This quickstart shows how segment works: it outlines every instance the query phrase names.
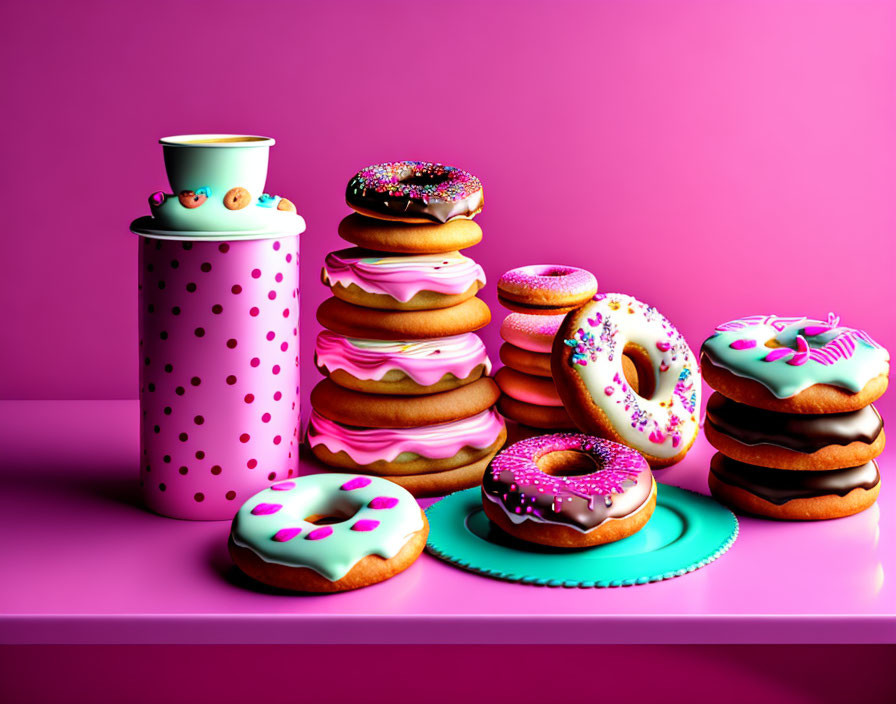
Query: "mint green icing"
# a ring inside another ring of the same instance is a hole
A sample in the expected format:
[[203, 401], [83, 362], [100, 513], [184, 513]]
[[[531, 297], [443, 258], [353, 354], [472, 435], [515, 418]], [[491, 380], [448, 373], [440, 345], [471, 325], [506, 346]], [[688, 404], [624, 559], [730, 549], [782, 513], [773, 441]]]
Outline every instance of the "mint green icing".
[[[769, 324], [747, 324], [735, 329], [720, 329], [704, 342], [702, 350], [714, 364], [736, 375], [756, 381], [765, 386], [777, 399], [789, 398], [816, 384], [827, 384], [843, 388], [858, 394], [873, 377], [889, 373], [889, 354], [884, 348], [871, 344], [857, 335], [851, 336], [855, 347], [849, 356], [842, 356], [827, 365], [812, 357], [800, 365], [789, 364], [787, 356], [769, 362], [764, 358], [775, 349], [765, 344], [773, 339], [782, 347], [798, 351], [797, 337], [802, 336], [811, 350], [821, 349], [839, 335], [856, 331], [841, 326], [813, 337], [802, 334], [806, 327], [812, 325], [824, 325], [823, 321], [802, 319], [779, 330]], [[755, 347], [736, 349], [731, 347], [731, 342], [750, 340], [756, 341]]]
[[[230, 534], [235, 544], [251, 550], [266, 562], [288, 566], [309, 568], [333, 582], [343, 578], [359, 560], [368, 555], [378, 555], [386, 559], [394, 558], [413, 535], [424, 526], [420, 508], [413, 496], [400, 486], [379, 477], [363, 477], [371, 481], [366, 486], [346, 491], [340, 488], [361, 475], [343, 474], [316, 474], [278, 483], [273, 486], [295, 486], [287, 490], [265, 489], [247, 500], [235, 515]], [[346, 517], [342, 522], [329, 525], [333, 533], [320, 540], [307, 539], [310, 533], [322, 527], [304, 520], [317, 515]], [[398, 499], [394, 507], [383, 509], [370, 508], [370, 502], [379, 497]], [[273, 539], [279, 530], [301, 528], [301, 533], [281, 543]], [[274, 513], [255, 515], [251, 512], [260, 504], [279, 504], [283, 507]], [[365, 531], [351, 530], [357, 521], [379, 521], [377, 528]]]
[[[132, 229], [158, 234], [174, 231], [185, 234], [234, 233], [268, 234], [286, 236], [300, 234], [305, 228], [304, 220], [295, 212], [277, 209], [281, 197], [264, 193], [270, 149], [276, 142], [271, 138], [249, 135], [195, 134], [161, 138], [164, 162], [171, 192], [152, 194], [150, 202], [152, 217], [141, 218], [132, 223]], [[238, 187], [245, 189], [250, 195], [249, 204], [238, 210], [230, 210], [223, 204], [226, 192]], [[188, 208], [181, 204], [177, 196], [186, 191], [205, 194], [206, 199], [196, 207]], [[159, 204], [159, 194], [164, 195], [164, 201]]]
[[[153, 209], [153, 220], [157, 229], [187, 231], [225, 231], [230, 232], [253, 231], [275, 232], [285, 235], [297, 234], [304, 230], [304, 220], [294, 212], [277, 210], [278, 196], [270, 197], [272, 201], [261, 201], [257, 198], [245, 208], [238, 210], [230, 210], [226, 208], [223, 201], [226, 190], [218, 192], [212, 190], [211, 194], [203, 204], [195, 209], [182, 206], [176, 194], [166, 194], [166, 201], [160, 206]], [[241, 185], [238, 180], [233, 186]]]

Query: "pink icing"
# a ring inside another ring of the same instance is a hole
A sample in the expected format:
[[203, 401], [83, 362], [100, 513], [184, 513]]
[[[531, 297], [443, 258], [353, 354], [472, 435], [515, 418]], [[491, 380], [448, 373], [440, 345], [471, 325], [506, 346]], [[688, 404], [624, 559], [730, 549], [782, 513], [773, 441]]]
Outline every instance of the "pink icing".
[[511, 290], [540, 290], [575, 295], [579, 294], [586, 295], [592, 294], [597, 289], [597, 281], [593, 274], [582, 269], [570, 266], [556, 265], [531, 265], [512, 269], [501, 276], [498, 282], [498, 290], [504, 289]]
[[334, 454], [344, 450], [357, 464], [364, 465], [380, 460], [392, 461], [405, 451], [433, 459], [451, 458], [466, 446], [484, 450], [495, 442], [504, 426], [501, 416], [492, 408], [470, 417], [449, 423], [401, 429], [373, 429], [349, 427], [329, 420], [313, 411], [310, 418], [307, 436], [311, 448], [321, 444]]
[[498, 372], [495, 379], [502, 391], [511, 397], [523, 402], [541, 406], [562, 407], [563, 403], [557, 392], [552, 379], [541, 377], [536, 377], [516, 371], [508, 367], [504, 367]]
[[[638, 452], [626, 446], [609, 441], [578, 434], [553, 434], [533, 437], [510, 446], [495, 457], [487, 471], [497, 480], [505, 471], [510, 475], [512, 491], [522, 486], [537, 486], [539, 492], [555, 496], [555, 502], [562, 502], [564, 497], [570, 495], [586, 498], [591, 502], [611, 494], [622, 494], [625, 490], [625, 483], [634, 480], [637, 484], [652, 476], [646, 461]], [[548, 453], [571, 450], [581, 451], [584, 449], [598, 460], [599, 469], [591, 474], [567, 476], [546, 474], [538, 468], [537, 460]]]
[[278, 542], [286, 542], [294, 538], [302, 532], [302, 527], [295, 527], [293, 528], [285, 528], [278, 530], [271, 540]]
[[351, 530], [356, 531], [365, 532], [372, 531], [380, 525], [380, 521], [369, 519], [360, 519], [352, 525]]
[[467, 257], [456, 253], [432, 255], [390, 255], [357, 248], [351, 248], [332, 252], [326, 256], [323, 276], [332, 284], [338, 283], [347, 286], [354, 284], [368, 293], [388, 295], [401, 302], [407, 302], [422, 290], [446, 294], [459, 294], [465, 292], [475, 283], [485, 284], [485, 275], [482, 267]]
[[784, 357], [791, 357], [794, 353], [792, 349], [786, 348], [775, 348], [764, 357], [764, 361], [771, 362], [775, 361]]
[[512, 313], [505, 318], [501, 325], [500, 334], [504, 340], [515, 346], [528, 351], [543, 353], [550, 353], [553, 341], [565, 315], [557, 315], [547, 316]]
[[361, 380], [380, 380], [391, 370], [401, 371], [422, 387], [437, 383], [445, 374], [450, 373], [459, 378], [466, 378], [478, 365], [484, 365], [486, 374], [491, 371], [491, 363], [482, 340], [474, 332], [437, 339], [401, 342], [356, 340], [327, 331], [322, 331], [317, 338], [315, 348], [315, 362], [331, 371], [340, 369]]
[[275, 484], [270, 487], [272, 490], [279, 491], [286, 491], [291, 490], [295, 488], [295, 482], [288, 481]]
[[306, 537], [307, 540], [318, 540], [323, 539], [329, 536], [333, 533], [333, 528], [329, 526], [324, 526], [311, 531]]
[[394, 508], [398, 503], [398, 499], [393, 497], [376, 497], [370, 501], [368, 505], [370, 509], [382, 510]]
[[270, 515], [276, 513], [282, 508], [282, 504], [270, 503], [260, 503], [251, 510], [252, 515]]
[[367, 477], [358, 476], [344, 483], [340, 488], [341, 490], [350, 491], [366, 487], [371, 483], [371, 480]]
[[732, 342], [729, 346], [733, 349], [737, 350], [741, 350], [750, 349], [757, 346], [757, 341], [752, 339], [739, 339]]

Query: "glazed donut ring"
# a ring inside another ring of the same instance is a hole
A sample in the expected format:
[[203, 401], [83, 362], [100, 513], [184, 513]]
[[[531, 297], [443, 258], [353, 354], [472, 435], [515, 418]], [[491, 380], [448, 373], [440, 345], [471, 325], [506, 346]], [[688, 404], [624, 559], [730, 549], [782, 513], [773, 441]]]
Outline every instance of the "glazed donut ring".
[[[621, 442], [639, 451], [654, 468], [668, 466], [682, 459], [695, 440], [699, 429], [700, 372], [693, 354], [684, 338], [669, 321], [655, 309], [627, 294], [597, 294], [591, 302], [567, 316], [554, 341], [552, 356], [552, 368], [555, 385], [567, 411], [578, 427], [585, 432]], [[628, 355], [638, 370], [639, 387], [636, 392], [627, 381], [623, 361]]]
[[568, 312], [586, 303], [597, 291], [597, 280], [590, 272], [576, 267], [557, 265], [531, 265], [513, 269], [502, 275], [498, 282], [498, 297], [501, 304], [512, 311], [520, 313], [539, 315], [554, 315]]
[[[656, 487], [649, 465], [638, 452], [620, 444], [580, 434], [565, 433], [533, 437], [510, 446], [493, 459], [483, 478], [482, 496], [485, 513], [502, 530], [524, 541], [557, 547], [576, 548], [592, 546], [619, 540], [640, 530], [652, 514], [656, 501]], [[581, 465], [598, 468], [593, 473], [564, 476], [571, 469]]]
[[238, 567], [252, 578], [278, 588], [310, 592], [334, 592], [363, 587], [389, 578], [411, 565], [423, 550], [428, 533], [428, 522], [413, 497], [395, 484], [379, 478], [345, 474], [317, 474], [275, 484], [252, 497], [239, 509], [232, 524], [229, 542], [230, 553]]
[[547, 430], [575, 430], [575, 425], [566, 410], [562, 407], [536, 405], [515, 399], [503, 393], [497, 403], [497, 408], [502, 415], [525, 426]]
[[479, 243], [482, 238], [482, 228], [472, 220], [456, 219], [444, 224], [409, 224], [375, 219], [353, 213], [343, 218], [338, 227], [338, 235], [348, 242], [364, 248], [388, 252], [411, 254], [434, 254], [451, 252], [471, 247]]

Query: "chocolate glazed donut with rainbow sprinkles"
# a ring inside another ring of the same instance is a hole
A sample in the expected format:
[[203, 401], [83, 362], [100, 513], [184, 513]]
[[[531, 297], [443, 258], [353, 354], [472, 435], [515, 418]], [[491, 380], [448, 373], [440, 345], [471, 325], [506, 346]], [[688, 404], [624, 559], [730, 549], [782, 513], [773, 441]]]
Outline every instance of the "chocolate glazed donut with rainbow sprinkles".
[[482, 490], [483, 509], [490, 520], [505, 532], [523, 541], [562, 548], [581, 548], [617, 541], [640, 530], [652, 515], [656, 502], [656, 484], [648, 464], [638, 452], [621, 444], [582, 434], [560, 433], [533, 437], [510, 446], [493, 459], [483, 477]]
[[353, 210], [368, 217], [412, 223], [446, 223], [455, 219], [471, 219], [483, 209], [483, 188], [478, 178], [460, 168], [431, 162], [397, 161], [370, 166], [358, 172], [349, 182], [346, 189], [346, 202]]

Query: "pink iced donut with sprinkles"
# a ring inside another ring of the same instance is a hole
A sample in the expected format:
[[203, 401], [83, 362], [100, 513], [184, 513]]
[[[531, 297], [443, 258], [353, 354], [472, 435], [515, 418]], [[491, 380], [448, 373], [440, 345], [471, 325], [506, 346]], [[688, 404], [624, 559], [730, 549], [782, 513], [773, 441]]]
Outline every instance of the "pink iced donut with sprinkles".
[[554, 338], [565, 316], [561, 314], [549, 316], [538, 316], [519, 313], [512, 313], [505, 318], [501, 325], [500, 334], [505, 341], [518, 348], [532, 352], [541, 353], [550, 353]]
[[274, 484], [246, 501], [233, 519], [229, 542], [229, 551], [236, 565], [253, 579], [277, 588], [306, 592], [336, 592], [359, 588], [388, 579], [411, 565], [423, 551], [428, 533], [428, 522], [413, 496], [400, 486], [380, 478], [349, 474], [316, 474]]
[[569, 312], [584, 304], [596, 294], [598, 285], [595, 276], [584, 269], [561, 265], [531, 265], [510, 270], [501, 276], [497, 285], [499, 302], [511, 311], [537, 315], [552, 315]]
[[[534, 437], [511, 445], [492, 460], [483, 478], [482, 497], [484, 510], [489, 519], [508, 534], [524, 541], [562, 548], [581, 548], [617, 541], [639, 531], [650, 518], [656, 503], [656, 485], [648, 464], [638, 452], [621, 444], [581, 434], [561, 433]], [[597, 466], [597, 470], [584, 474], [576, 472]]]

